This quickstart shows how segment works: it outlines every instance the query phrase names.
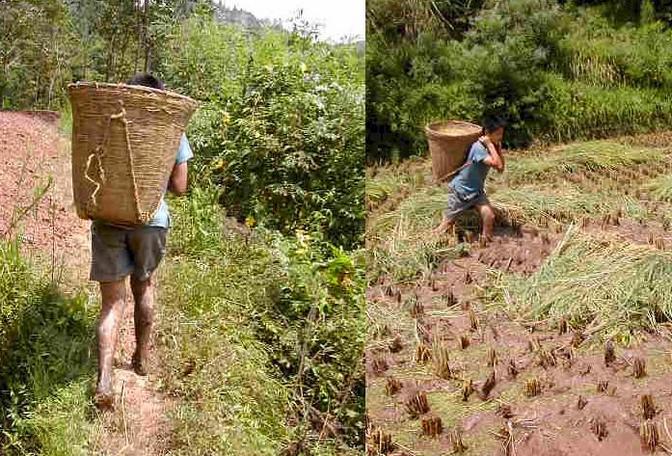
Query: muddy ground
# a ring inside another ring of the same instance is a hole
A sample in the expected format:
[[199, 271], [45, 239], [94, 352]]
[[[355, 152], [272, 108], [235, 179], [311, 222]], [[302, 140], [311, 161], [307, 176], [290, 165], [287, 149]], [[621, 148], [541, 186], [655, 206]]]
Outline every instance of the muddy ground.
[[[615, 346], [613, 358], [605, 352], [605, 345], [593, 339], [591, 328], [551, 327], [545, 321], [523, 323], [495, 308], [486, 308], [479, 298], [489, 285], [494, 270], [529, 275], [537, 270], [564, 234], [527, 226], [514, 229], [500, 227], [494, 241], [486, 246], [473, 239], [464, 257], [441, 263], [429, 279], [413, 285], [396, 285], [384, 280], [368, 289], [371, 336], [367, 351], [367, 374], [368, 454], [445, 456], [459, 450], [455, 432], [465, 445], [459, 454], [474, 455], [559, 456], [563, 455], [628, 456], [652, 454], [645, 444], [657, 433], [656, 454], [672, 454], [672, 381], [672, 331], [664, 323], [657, 334], [637, 333], [633, 346], [626, 348]], [[610, 237], [663, 249], [669, 248], [672, 237], [657, 221], [584, 220], [580, 229], [597, 237]], [[447, 346], [449, 372], [436, 372], [434, 346]], [[427, 399], [428, 410], [409, 410], [409, 402]], [[650, 395], [654, 406], [643, 409], [643, 395]], [[489, 392], [483, 387], [494, 373], [495, 385]], [[464, 397], [466, 386], [471, 382], [474, 391]]]

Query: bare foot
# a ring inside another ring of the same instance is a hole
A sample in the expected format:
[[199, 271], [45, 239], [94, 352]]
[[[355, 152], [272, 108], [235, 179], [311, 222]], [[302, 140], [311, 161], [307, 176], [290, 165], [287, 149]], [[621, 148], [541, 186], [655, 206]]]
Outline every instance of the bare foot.
[[93, 401], [97, 408], [101, 410], [110, 410], [110, 411], [114, 409], [114, 395], [110, 388], [105, 389], [98, 387], [94, 395]]
[[140, 356], [137, 350], [132, 357], [132, 365], [134, 370], [137, 375], [142, 376], [146, 376], [148, 373], [147, 365], [145, 357]]

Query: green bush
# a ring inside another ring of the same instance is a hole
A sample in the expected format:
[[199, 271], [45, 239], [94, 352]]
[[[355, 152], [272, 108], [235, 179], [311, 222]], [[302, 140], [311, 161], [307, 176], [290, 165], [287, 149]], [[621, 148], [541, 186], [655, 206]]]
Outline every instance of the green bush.
[[171, 87], [207, 102], [193, 121], [188, 133], [197, 152], [198, 178], [222, 187], [222, 204], [240, 220], [255, 220], [267, 227], [289, 233], [297, 229], [324, 232], [333, 243], [351, 247], [361, 242], [363, 219], [364, 105], [363, 98], [363, 62], [352, 46], [336, 47], [317, 42], [298, 33], [291, 34], [270, 29], [247, 35], [239, 28], [219, 26], [206, 18], [194, 18], [175, 28], [160, 73]]
[[578, 8], [570, 4], [561, 6], [556, 0], [517, 0], [509, 2], [489, 3], [475, 15], [472, 25], [459, 35], [439, 28], [394, 42], [376, 30], [368, 36], [367, 59], [367, 157], [369, 162], [392, 160], [425, 153], [427, 147], [422, 127], [432, 120], [457, 118], [480, 123], [483, 117], [493, 114], [503, 115], [510, 122], [505, 141], [509, 147], [523, 147], [536, 140], [547, 141], [600, 137], [616, 133], [647, 131], [659, 128], [670, 118], [670, 67], [672, 63], [672, 32], [661, 22], [648, 22], [637, 26], [630, 24], [619, 28], [598, 8]]
[[[166, 388], [181, 399], [174, 417], [177, 423], [175, 449], [186, 454], [274, 454], [292, 442], [305, 441], [316, 451], [335, 454], [361, 449], [364, 426], [364, 377], [361, 359], [365, 334], [363, 267], [360, 260], [313, 237], [300, 233], [296, 239], [259, 230], [246, 234], [237, 233], [235, 223], [226, 221], [220, 211], [213, 210], [217, 195], [216, 191], [200, 191], [189, 199], [175, 202], [175, 219], [168, 265], [162, 277], [160, 347]], [[313, 417], [326, 415], [342, 434], [315, 442], [320, 431]]]

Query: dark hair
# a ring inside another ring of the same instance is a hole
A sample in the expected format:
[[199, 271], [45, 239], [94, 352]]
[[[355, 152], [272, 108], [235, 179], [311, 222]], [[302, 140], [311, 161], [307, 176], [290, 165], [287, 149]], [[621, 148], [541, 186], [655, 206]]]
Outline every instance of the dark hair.
[[127, 83], [129, 85], [138, 85], [162, 90], [164, 89], [164, 85], [162, 81], [154, 76], [148, 73], [138, 73], [131, 78]]
[[503, 118], [496, 116], [492, 117], [487, 117], [483, 122], [483, 133], [491, 133], [500, 128], [505, 128], [507, 124]]

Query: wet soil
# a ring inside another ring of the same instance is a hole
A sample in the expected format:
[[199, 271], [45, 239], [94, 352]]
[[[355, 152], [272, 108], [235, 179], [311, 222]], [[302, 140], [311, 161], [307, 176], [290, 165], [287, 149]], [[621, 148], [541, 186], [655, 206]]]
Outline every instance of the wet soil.
[[[368, 289], [369, 309], [380, 323], [376, 340], [367, 347], [367, 408], [371, 429], [381, 429], [391, 435], [396, 455], [446, 455], [452, 450], [450, 431], [460, 430], [469, 455], [557, 456], [561, 455], [630, 456], [650, 454], [640, 443], [640, 425], [645, 421], [640, 403], [642, 394], [651, 394], [657, 409], [653, 420], [659, 432], [659, 455], [672, 446], [672, 437], [666, 430], [672, 423], [672, 383], [668, 382], [672, 369], [672, 332], [663, 326], [659, 334], [640, 334], [637, 345], [628, 348], [616, 347], [614, 361], [606, 365], [603, 347], [592, 338], [569, 327], [562, 331], [543, 322], [519, 322], [494, 309], [484, 308], [478, 297], [489, 284], [489, 273], [500, 271], [529, 275], [536, 271], [557, 244], [562, 235], [524, 227], [520, 229], [499, 228], [495, 239], [486, 246], [472, 241], [468, 256], [443, 263], [428, 281], [414, 286], [381, 283]], [[660, 224], [621, 220], [618, 224], [589, 221], [582, 229], [594, 235], [614, 236], [629, 242], [655, 245], [651, 238], [672, 242], [669, 234]], [[418, 344], [424, 344], [431, 352], [433, 346], [443, 345], [449, 348], [450, 378], [438, 378], [431, 359], [424, 363], [418, 360], [416, 352]], [[426, 394], [431, 411], [417, 418], [410, 416], [405, 403], [418, 393]], [[422, 435], [421, 419], [438, 415], [443, 421], [443, 431], [437, 438]], [[647, 374], [641, 378], [635, 378], [633, 366], [636, 358], [645, 359]], [[495, 372], [496, 384], [486, 397], [478, 396], [491, 372]], [[475, 390], [466, 401], [462, 401], [462, 388], [470, 379]], [[400, 390], [392, 394], [384, 389], [391, 378], [401, 382]], [[539, 384], [540, 393], [529, 397], [528, 382]], [[491, 364], [493, 349], [496, 361]], [[462, 349], [465, 338], [469, 345]]]

